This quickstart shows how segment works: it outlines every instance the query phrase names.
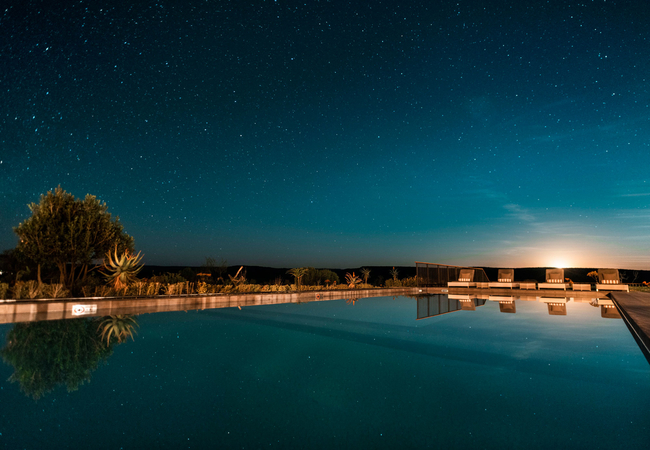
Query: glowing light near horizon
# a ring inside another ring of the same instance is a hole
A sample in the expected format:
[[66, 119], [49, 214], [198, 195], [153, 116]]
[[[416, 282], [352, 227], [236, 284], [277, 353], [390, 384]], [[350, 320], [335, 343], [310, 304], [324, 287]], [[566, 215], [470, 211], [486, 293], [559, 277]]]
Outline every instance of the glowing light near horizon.
[[566, 259], [559, 259], [560, 258], [553, 260], [553, 261], [550, 265], [551, 267], [560, 268], [564, 268], [571, 267], [571, 266], [567, 261]]

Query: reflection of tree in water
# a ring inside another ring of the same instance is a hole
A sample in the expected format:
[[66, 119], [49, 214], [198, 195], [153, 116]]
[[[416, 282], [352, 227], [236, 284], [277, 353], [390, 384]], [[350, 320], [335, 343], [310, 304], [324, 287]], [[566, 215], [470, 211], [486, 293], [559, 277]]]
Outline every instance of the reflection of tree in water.
[[70, 393], [89, 380], [92, 372], [97, 369], [100, 362], [105, 362], [112, 353], [117, 340], [109, 338], [106, 343], [102, 341], [102, 328], [95, 319], [74, 319], [25, 323], [16, 324], [7, 336], [7, 344], [0, 352], [4, 360], [15, 368], [9, 380], [13, 382], [18, 382], [22, 391], [28, 396], [37, 399], [50, 392], [58, 385], [64, 384]]

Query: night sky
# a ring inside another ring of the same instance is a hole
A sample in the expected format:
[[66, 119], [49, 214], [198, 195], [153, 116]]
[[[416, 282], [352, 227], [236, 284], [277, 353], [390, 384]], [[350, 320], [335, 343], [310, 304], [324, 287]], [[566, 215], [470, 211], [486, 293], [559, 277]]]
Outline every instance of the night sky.
[[0, 13], [0, 251], [18, 243], [11, 229], [30, 215], [27, 205], [58, 185], [77, 196], [97, 195], [121, 220], [148, 264], [201, 265], [206, 256], [244, 265], [342, 267], [369, 265], [413, 265], [414, 260], [464, 265], [650, 268], [650, 61], [650, 7], [646, 1], [337, 1], [136, 1], [15, 1]]

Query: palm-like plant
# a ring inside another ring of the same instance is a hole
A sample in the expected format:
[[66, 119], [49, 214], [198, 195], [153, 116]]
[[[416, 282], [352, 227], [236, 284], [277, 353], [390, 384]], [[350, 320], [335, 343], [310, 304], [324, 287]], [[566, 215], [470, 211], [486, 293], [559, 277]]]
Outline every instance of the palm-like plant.
[[368, 268], [363, 268], [361, 269], [361, 273], [362, 275], [364, 280], [364, 284], [368, 284], [369, 274], [370, 276], [371, 270]]
[[118, 343], [122, 343], [130, 337], [134, 340], [133, 334], [136, 333], [135, 327], [139, 326], [133, 316], [129, 315], [111, 315], [104, 319], [99, 326], [102, 330], [101, 339], [106, 341], [106, 345], [109, 345], [112, 338], [116, 339]]
[[294, 268], [287, 271], [287, 273], [293, 276], [295, 280], [296, 287], [300, 290], [301, 290], [301, 280], [307, 273], [308, 269], [304, 267], [302, 268]]
[[394, 281], [397, 281], [399, 272], [394, 266], [390, 272], [392, 277]]
[[142, 259], [140, 252], [135, 256], [127, 251], [118, 256], [116, 245], [113, 256], [110, 251], [107, 254], [108, 262], [104, 261], [103, 274], [112, 286], [117, 290], [126, 288], [130, 284], [137, 280], [136, 276], [145, 264], [140, 264]]
[[348, 273], [346, 273], [346, 281], [350, 289], [354, 289], [357, 285], [361, 283], [361, 279], [353, 272], [352, 274]]

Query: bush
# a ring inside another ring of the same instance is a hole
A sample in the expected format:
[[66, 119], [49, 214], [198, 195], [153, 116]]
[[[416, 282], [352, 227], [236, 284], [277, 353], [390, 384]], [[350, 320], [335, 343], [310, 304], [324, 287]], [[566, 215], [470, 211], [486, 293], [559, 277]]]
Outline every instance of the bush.
[[173, 284], [188, 281], [178, 273], [171, 273], [169, 272], [165, 274], [153, 276], [151, 279], [152, 282], [163, 284]]

